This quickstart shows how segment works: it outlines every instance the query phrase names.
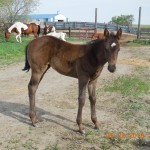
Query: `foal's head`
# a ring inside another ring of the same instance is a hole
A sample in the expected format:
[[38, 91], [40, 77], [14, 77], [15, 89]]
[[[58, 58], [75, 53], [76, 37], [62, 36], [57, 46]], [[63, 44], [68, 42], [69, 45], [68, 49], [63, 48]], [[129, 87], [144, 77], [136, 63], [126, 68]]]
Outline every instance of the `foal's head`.
[[114, 71], [115, 73], [116, 67], [116, 62], [118, 54], [118, 53], [120, 49], [119, 39], [121, 38], [122, 32], [121, 27], [117, 32], [116, 34], [112, 33], [108, 33], [110, 32], [106, 29], [104, 30], [105, 42], [105, 56], [108, 63], [108, 70], [113, 73]]

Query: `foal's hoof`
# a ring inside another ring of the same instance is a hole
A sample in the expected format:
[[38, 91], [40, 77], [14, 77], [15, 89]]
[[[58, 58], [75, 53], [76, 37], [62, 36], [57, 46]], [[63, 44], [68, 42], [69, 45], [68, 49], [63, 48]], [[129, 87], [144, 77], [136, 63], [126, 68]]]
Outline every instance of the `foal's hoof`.
[[99, 127], [94, 127], [94, 130], [98, 131], [99, 129]]
[[33, 124], [32, 123], [33, 127], [38, 127], [38, 125], [37, 124]]
[[37, 119], [35, 123], [32, 123], [33, 127], [38, 127], [38, 123], [39, 121]]
[[79, 130], [79, 132], [83, 135], [87, 134], [86, 133], [85, 130]]

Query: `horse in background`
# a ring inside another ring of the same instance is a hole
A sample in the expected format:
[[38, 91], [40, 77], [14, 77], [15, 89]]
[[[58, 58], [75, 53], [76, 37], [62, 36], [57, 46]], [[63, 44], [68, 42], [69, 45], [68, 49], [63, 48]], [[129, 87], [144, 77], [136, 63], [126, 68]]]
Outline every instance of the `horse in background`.
[[104, 34], [102, 33], [94, 33], [92, 36], [92, 40], [97, 39], [103, 39], [104, 38]]
[[27, 30], [22, 30], [22, 32], [24, 35], [28, 35], [32, 33], [33, 33], [35, 38], [39, 37], [40, 31], [40, 25], [38, 25], [34, 23], [29, 23], [31, 24], [25, 24], [29, 27], [28, 28]]
[[7, 41], [10, 37], [11, 33], [17, 33], [16, 38], [17, 42], [21, 42], [20, 43], [22, 42], [21, 37], [22, 32], [23, 34], [28, 35], [32, 33], [33, 33], [35, 38], [37, 38], [39, 36], [40, 32], [40, 26], [39, 26], [34, 23], [29, 24], [25, 24], [21, 22], [17, 22], [13, 24], [5, 33], [5, 38]]
[[20, 43], [22, 42], [21, 37], [22, 29], [25, 30], [29, 29], [27, 28], [29, 27], [25, 24], [21, 22], [17, 22], [15, 23], [11, 26], [10, 27], [5, 33], [5, 39], [8, 40], [9, 39], [12, 32], [13, 32], [17, 33], [16, 38], [17, 42], [21, 42]]
[[65, 40], [66, 34], [67, 33], [59, 32], [53, 31], [55, 32], [51, 32], [45, 35], [49, 36], [53, 36], [60, 39], [64, 41], [67, 41]]
[[43, 35], [45, 35], [51, 32], [56, 30], [54, 26], [47, 26], [45, 22], [44, 24], [44, 28], [43, 31], [44, 29]]
[[51, 32], [47, 33], [46, 36], [53, 36], [60, 39], [64, 41], [66, 41], [65, 38], [66, 37], [66, 33], [60, 32], [56, 32], [56, 30], [54, 26], [53, 26], [51, 30]]

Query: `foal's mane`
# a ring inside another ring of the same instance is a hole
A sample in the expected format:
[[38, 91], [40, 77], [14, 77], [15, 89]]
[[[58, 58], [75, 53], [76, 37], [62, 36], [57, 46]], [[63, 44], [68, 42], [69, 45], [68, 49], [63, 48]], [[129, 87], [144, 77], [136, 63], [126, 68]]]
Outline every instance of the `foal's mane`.
[[94, 50], [99, 49], [99, 47], [103, 45], [104, 39], [95, 39], [97, 40], [93, 40], [89, 42], [87, 42], [87, 46], [91, 48], [89, 49], [93, 51]]
[[91, 45], [96, 44], [104, 40], [102, 39], [97, 39], [95, 40], [94, 40], [87, 42], [87, 45]]
[[[93, 46], [99, 43], [101, 43], [105, 41], [105, 39], [97, 39], [90, 41], [85, 44], [89, 45], [93, 45]], [[111, 37], [115, 37], [115, 33], [113, 32], [111, 32], [109, 36]]]

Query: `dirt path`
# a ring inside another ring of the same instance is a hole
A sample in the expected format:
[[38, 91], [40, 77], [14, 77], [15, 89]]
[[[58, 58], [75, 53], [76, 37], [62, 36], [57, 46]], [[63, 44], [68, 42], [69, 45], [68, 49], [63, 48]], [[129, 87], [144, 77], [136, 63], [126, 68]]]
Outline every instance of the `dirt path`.
[[[29, 108], [28, 100], [27, 85], [29, 81], [30, 77], [30, 71], [28, 74], [20, 70], [24, 67], [24, 63], [20, 63], [18, 64], [12, 65], [6, 68], [0, 68], [0, 150], [16, 149], [20, 150], [29, 149], [36, 149], [43, 150], [50, 145], [55, 145], [58, 143], [59, 147], [67, 147], [74, 139], [78, 138], [82, 138], [79, 133], [75, 132], [78, 128], [76, 124], [77, 103], [78, 83], [76, 79], [64, 76], [59, 74], [52, 69], [47, 72], [38, 89], [36, 97], [37, 114], [40, 121], [38, 125], [40, 127], [35, 128], [30, 125], [30, 120], [28, 116], [28, 106]], [[116, 73], [112, 74], [107, 71], [107, 64], [102, 73], [98, 83], [98, 89], [108, 80], [116, 78], [119, 75], [126, 74], [130, 74], [132, 70], [132, 64], [122, 62], [131, 56], [128, 48], [123, 48], [119, 55], [119, 59]], [[107, 102], [103, 102], [107, 99], [102, 96], [97, 98], [99, 102], [97, 104], [98, 108], [97, 110], [98, 118], [103, 124], [107, 124], [108, 127], [110, 123], [117, 121], [117, 115], [112, 113], [113, 110], [107, 108]], [[87, 99], [83, 114], [84, 122], [88, 128], [94, 127], [93, 126], [90, 119], [90, 109], [88, 100]], [[82, 148], [88, 149], [92, 148], [92, 145], [88, 144]], [[78, 143], [75, 144], [79, 146], [83, 142], [78, 139]], [[73, 139], [65, 139], [65, 137], [70, 137]], [[106, 103], [106, 107], [104, 110], [103, 108]], [[71, 136], [73, 133], [74, 137]], [[75, 149], [79, 149], [77, 148], [74, 146]]]

